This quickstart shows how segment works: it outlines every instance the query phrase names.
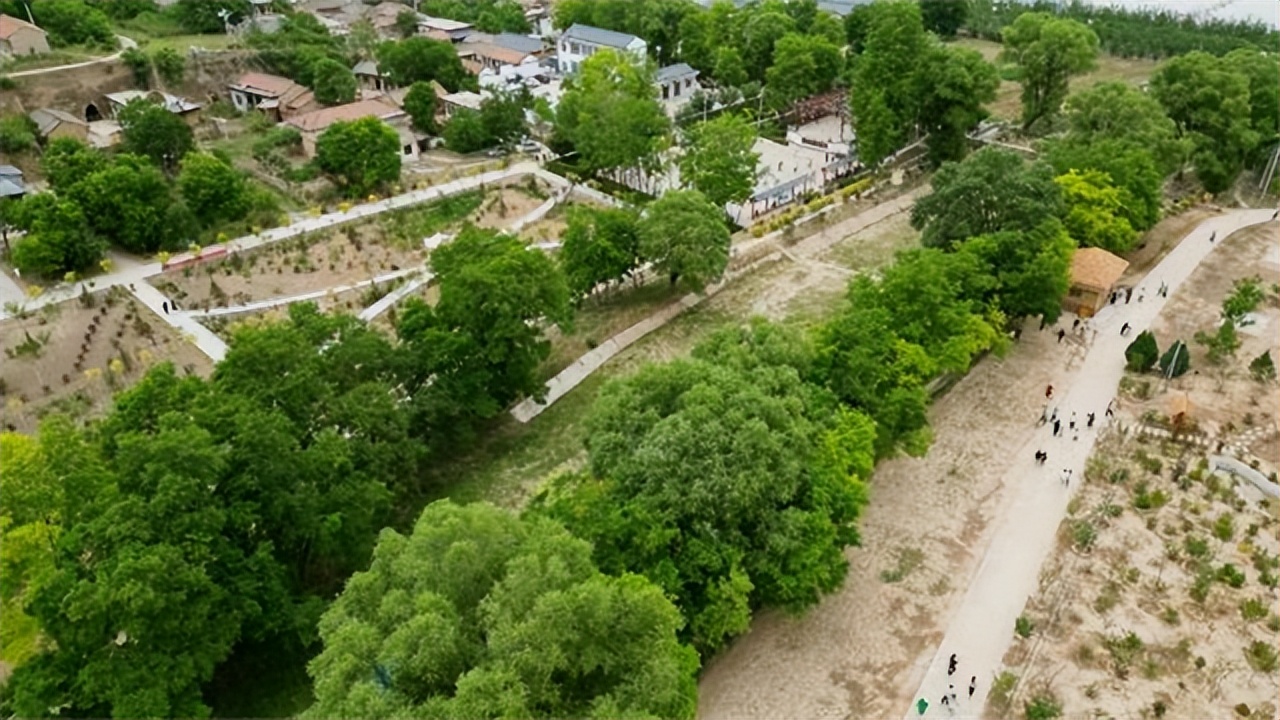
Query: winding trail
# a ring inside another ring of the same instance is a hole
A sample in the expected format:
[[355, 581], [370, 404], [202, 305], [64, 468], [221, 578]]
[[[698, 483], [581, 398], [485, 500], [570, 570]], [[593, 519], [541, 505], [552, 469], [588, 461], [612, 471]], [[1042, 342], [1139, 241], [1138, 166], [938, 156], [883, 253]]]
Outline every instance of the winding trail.
[[[1079, 441], [1052, 438], [1048, 426], [1037, 428], [1019, 444], [1010, 443], [1010, 464], [1003, 481], [1010, 494], [995, 523], [982, 559], [971, 577], [956, 579], [966, 590], [951, 617], [941, 643], [915, 674], [921, 680], [912, 702], [923, 697], [929, 704], [925, 718], [981, 718], [991, 681], [1001, 669], [1003, 657], [1012, 642], [1015, 621], [1038, 586], [1040, 569], [1053, 550], [1056, 535], [1078, 481], [1063, 489], [1057, 478], [1068, 468], [1075, 478], [1081, 478], [1099, 432], [1082, 430]], [[1154, 292], [1160, 282], [1167, 283], [1171, 296], [1218, 244], [1208, 241], [1214, 232], [1222, 239], [1241, 229], [1270, 221], [1273, 209], [1230, 211], [1201, 223], [1140, 282], [1133, 303], [1106, 306], [1090, 323], [1098, 333], [1074, 372], [1056, 378], [1054, 402], [1062, 414], [1096, 412], [1101, 421], [1106, 407], [1115, 398], [1124, 370], [1124, 350], [1138, 333], [1150, 327], [1168, 300]], [[1053, 464], [1040, 468], [1031, 461], [1034, 451], [1043, 447], [1053, 447]], [[940, 701], [951, 684], [960, 698], [954, 711], [949, 711]], [[978, 677], [978, 689], [972, 701], [965, 697], [970, 676]], [[959, 668], [954, 676], [947, 676], [950, 654], [958, 654]], [[914, 707], [904, 709], [903, 720], [921, 717]], [[1118, 331], [1127, 322], [1133, 329], [1123, 338]]]
[[76, 63], [67, 64], [45, 68], [39, 68], [30, 70], [6, 73], [8, 78], [22, 78], [82, 68], [112, 62], [120, 58], [124, 51], [137, 47], [137, 43], [127, 36], [116, 35], [120, 49], [116, 52], [110, 55]]

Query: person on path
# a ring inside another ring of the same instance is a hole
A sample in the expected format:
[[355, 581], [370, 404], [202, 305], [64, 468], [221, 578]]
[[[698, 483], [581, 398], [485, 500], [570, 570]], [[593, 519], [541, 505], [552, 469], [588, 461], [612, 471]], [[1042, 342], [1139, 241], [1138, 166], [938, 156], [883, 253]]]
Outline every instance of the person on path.
[[1039, 331], [1043, 331], [1045, 328], [1047, 323], [1045, 318], [1042, 315], [1039, 326]]
[[1130, 327], [1129, 323], [1125, 322], [1121, 327], [1120, 332], [1121, 336], [1125, 336], [1127, 333]]
[[1062, 342], [1066, 334], [1065, 329], [1059, 329], [1058, 334], [1057, 332], [1058, 343]]
[[1115, 304], [1117, 301], [1118, 297], [1118, 293], [1114, 291], [1111, 294], [1110, 300], [1110, 304]]
[[955, 705], [957, 700], [957, 696], [955, 690], [954, 685], [949, 685], [949, 698], [953, 706]]
[[1095, 413], [1092, 412], [1087, 414], [1087, 428], [1093, 428], [1095, 421]]
[[1044, 425], [1048, 423], [1050, 419], [1049, 408], [1049, 404], [1045, 403], [1044, 407], [1042, 408], [1042, 412], [1037, 422], [1037, 427]]
[[1128, 304], [1132, 298], [1133, 290], [1132, 288], [1126, 288], [1125, 303]]
[[1069, 485], [1071, 474], [1071, 469], [1064, 469], [1061, 477], [1062, 483], [1065, 487], [1069, 487]]
[[1081, 321], [1079, 317], [1076, 317], [1073, 322], [1073, 330], [1078, 329], [1080, 325]]
[[1052, 399], [1053, 389], [1052, 384], [1048, 384], [1046, 389], [1045, 394], [1046, 399]]
[[951, 676], [956, 671], [958, 661], [957, 656], [954, 652], [950, 657], [949, 661], [948, 672], [948, 676]]
[[1055, 407], [1048, 421], [1056, 423], [1058, 420], [1058, 411], [1056, 407]]
[[971, 701], [976, 690], [976, 676], [973, 676], [969, 685], [968, 692], [968, 696]]
[[163, 301], [165, 302], [162, 302], [162, 308], [165, 314], [168, 315], [169, 313], [169, 306], [167, 301]]
[[1280, 217], [1280, 210], [1278, 210], [1272, 215], [1271, 220], [1274, 220], [1273, 221]]
[[1073, 411], [1070, 418], [1069, 423], [1069, 429], [1075, 430], [1076, 426], [1076, 413], [1077, 412]]
[[954, 715], [955, 711], [953, 707], [950, 704], [949, 697], [945, 692], [941, 700], [941, 704], [948, 709], [948, 712], [952, 715]]
[[1056, 437], [1060, 435], [1061, 429], [1061, 421], [1055, 420], [1053, 423], [1053, 436]]
[[1216, 238], [1216, 231], [1214, 231], [1211, 235], [1209, 239], [1209, 241], [1211, 244], [1215, 242]]
[[1112, 406], [1109, 404], [1105, 412], [1105, 416], [1109, 418], [1114, 416], [1114, 412]]

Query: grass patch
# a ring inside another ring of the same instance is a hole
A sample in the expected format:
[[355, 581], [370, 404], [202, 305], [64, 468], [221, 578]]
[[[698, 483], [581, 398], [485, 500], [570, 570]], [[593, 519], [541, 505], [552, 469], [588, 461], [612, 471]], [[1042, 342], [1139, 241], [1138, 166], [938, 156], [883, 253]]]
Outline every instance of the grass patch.
[[90, 47], [76, 45], [55, 49], [48, 53], [12, 56], [0, 61], [0, 73], [11, 73], [52, 67], [83, 62], [111, 55], [113, 51]]
[[1020, 637], [1025, 639], [1030, 637], [1034, 631], [1035, 625], [1033, 621], [1025, 615], [1020, 615], [1015, 622], [1015, 633]]
[[660, 308], [688, 291], [660, 281], [636, 287], [628, 286], [598, 299], [588, 299], [576, 310], [571, 331], [552, 340], [551, 354], [539, 370], [542, 377], [549, 379], [588, 352], [615, 335], [647, 317]]
[[903, 580], [923, 564], [924, 552], [916, 548], [906, 547], [899, 551], [896, 567], [881, 572], [880, 577], [884, 583], [895, 583]]
[[1013, 672], [1003, 671], [993, 682], [988, 697], [989, 704], [1001, 715], [1007, 713], [1010, 708], [1013, 694], [1016, 689], [1019, 678]]
[[1258, 672], [1267, 673], [1274, 673], [1280, 665], [1276, 650], [1268, 642], [1260, 641], [1254, 641], [1244, 649], [1245, 658], [1251, 668]]
[[1027, 720], [1053, 720], [1062, 716], [1062, 707], [1058, 700], [1048, 691], [1042, 691], [1025, 703], [1025, 713]]
[[444, 230], [459, 222], [478, 209], [484, 200], [484, 192], [477, 189], [455, 194], [430, 203], [383, 215], [381, 223], [387, 237], [392, 238], [403, 245], [416, 246], [424, 239]]

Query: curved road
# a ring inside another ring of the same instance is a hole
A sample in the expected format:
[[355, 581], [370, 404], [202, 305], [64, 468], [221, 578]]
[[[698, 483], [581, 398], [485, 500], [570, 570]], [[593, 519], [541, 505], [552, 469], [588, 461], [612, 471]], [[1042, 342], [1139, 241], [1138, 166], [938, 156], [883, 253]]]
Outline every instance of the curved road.
[[114, 54], [82, 62], [10, 73], [5, 74], [10, 78], [21, 78], [86, 67], [116, 61], [124, 51], [137, 47], [137, 43], [129, 37], [117, 35], [116, 37], [119, 42], [120, 49]]

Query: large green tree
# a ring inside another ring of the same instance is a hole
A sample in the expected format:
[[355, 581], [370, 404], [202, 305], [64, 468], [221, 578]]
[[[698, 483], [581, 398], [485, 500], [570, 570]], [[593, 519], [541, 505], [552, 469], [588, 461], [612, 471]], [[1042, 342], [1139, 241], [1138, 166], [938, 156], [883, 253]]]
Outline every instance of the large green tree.
[[799, 612], [839, 586], [848, 568], [841, 549], [859, 541], [855, 521], [866, 500], [865, 483], [873, 464], [876, 426], [862, 414], [837, 408], [833, 397], [802, 381], [796, 368], [769, 361], [793, 350], [790, 343], [762, 358], [758, 348], [776, 348], [764, 328], [726, 330], [732, 337], [715, 341], [697, 359], [652, 366], [603, 388], [588, 420], [589, 474], [562, 478], [539, 505], [595, 545], [595, 559], [607, 573], [638, 572], [649, 577], [673, 598], [688, 622], [683, 634], [703, 653], [710, 653], [747, 628], [752, 607], [776, 606]]
[[1152, 152], [1135, 142], [1116, 139], [1103, 139], [1092, 141], [1073, 140], [1069, 138], [1048, 143], [1046, 159], [1059, 175], [1072, 171], [1083, 172], [1094, 171], [1106, 174], [1121, 194], [1119, 212], [1135, 231], [1148, 230], [1159, 218], [1162, 210], [1164, 177]]
[[983, 266], [977, 283], [971, 284], [966, 295], [980, 299], [1010, 318], [1042, 316], [1048, 323], [1056, 322], [1062, 311], [1061, 303], [1069, 288], [1071, 259], [1076, 243], [1057, 219], [1050, 217], [1027, 231], [1003, 231], [971, 238], [960, 245], [958, 252], [978, 258]]
[[352, 70], [343, 63], [331, 58], [325, 57], [316, 61], [311, 69], [313, 90], [317, 101], [325, 105], [339, 105], [353, 102], [357, 93], [357, 82]]
[[1137, 233], [1122, 212], [1123, 192], [1112, 184], [1107, 174], [1094, 170], [1083, 172], [1072, 171], [1055, 179], [1062, 192], [1066, 213], [1062, 220], [1070, 236], [1081, 245], [1103, 248], [1113, 253], [1123, 254], [1132, 248], [1137, 239]]
[[1251, 48], [1242, 48], [1228, 53], [1223, 59], [1224, 64], [1236, 72], [1245, 76], [1249, 82], [1252, 130], [1259, 136], [1254, 148], [1261, 150], [1269, 149], [1278, 140], [1277, 135], [1280, 131], [1280, 84], [1273, 81], [1280, 73], [1280, 55]]
[[429, 83], [418, 80], [411, 85], [404, 98], [404, 109], [410, 116], [414, 128], [421, 132], [428, 133], [434, 133], [436, 129], [435, 117], [437, 104], [435, 91]]
[[396, 329], [415, 359], [409, 385], [414, 397], [418, 425], [437, 429], [440, 439], [455, 433], [465, 435], [476, 422], [495, 416], [520, 397], [541, 395], [545, 387], [535, 371], [551, 350], [544, 329], [553, 324], [567, 326], [571, 318], [568, 286], [560, 269], [542, 253], [528, 248], [514, 236], [468, 226], [450, 243], [433, 252], [431, 262], [441, 296], [434, 307], [422, 302], [409, 302]]
[[1071, 19], [1058, 17], [1044, 12], [1029, 12], [1021, 15], [1001, 31], [1004, 46], [1002, 58], [1017, 65], [1022, 86], [1022, 125], [1027, 130], [1043, 119], [1056, 115], [1067, 96], [1070, 77], [1091, 69], [1095, 64], [1099, 46], [1098, 37], [1088, 26]]
[[50, 140], [42, 152], [40, 160], [41, 171], [53, 189], [59, 192], [64, 192], [85, 177], [106, 168], [108, 164], [106, 156], [101, 152], [73, 138], [59, 137]]
[[395, 42], [384, 42], [375, 49], [379, 71], [387, 75], [392, 83], [400, 87], [408, 86], [415, 82], [436, 80], [448, 90], [454, 92], [473, 85], [474, 80], [463, 67], [455, 49], [451, 43], [418, 36]]
[[242, 173], [211, 153], [190, 153], [184, 158], [178, 180], [178, 187], [186, 204], [199, 220], [206, 225], [240, 219], [249, 209], [248, 189]]
[[852, 87], [856, 89], [849, 94], [853, 123], [858, 136], [858, 156], [866, 165], [875, 165], [914, 136], [919, 116], [921, 95], [917, 71], [929, 51], [928, 37], [924, 31], [919, 4], [908, 0], [890, 0], [871, 4], [858, 15], [861, 51], [852, 61]]
[[772, 63], [765, 74], [766, 98], [770, 105], [779, 110], [786, 110], [796, 101], [829, 91], [843, 72], [844, 57], [839, 47], [823, 37], [791, 32], [778, 40], [774, 46]]
[[943, 165], [931, 180], [932, 193], [919, 199], [912, 210], [911, 225], [924, 231], [922, 241], [925, 246], [946, 248], [969, 237], [1007, 230], [1029, 230], [1047, 217], [1060, 215], [1062, 208], [1061, 192], [1054, 182], [1052, 169], [1043, 162], [1028, 162], [1015, 151], [990, 147], [972, 154], [962, 162]]
[[699, 290], [721, 276], [728, 263], [730, 238], [723, 209], [715, 205], [696, 190], [667, 191], [662, 197], [648, 206], [639, 226], [641, 256], [653, 265], [655, 270], [668, 276], [673, 284], [682, 281], [695, 290]]
[[1073, 93], [1066, 99], [1065, 114], [1068, 125], [1068, 131], [1063, 141], [1069, 145], [1084, 145], [1108, 141], [1122, 141], [1149, 152], [1156, 161], [1161, 172], [1166, 175], [1175, 171], [1184, 163], [1190, 151], [1190, 142], [1178, 137], [1177, 127], [1165, 113], [1164, 108], [1151, 95], [1123, 82], [1102, 82], [1088, 89]]
[[920, 0], [922, 18], [925, 28], [943, 38], [953, 38], [959, 29], [964, 26], [970, 11], [970, 0]]
[[183, 156], [195, 147], [193, 132], [182, 118], [159, 104], [143, 99], [135, 99], [127, 104], [119, 113], [124, 151], [148, 157], [159, 167], [170, 173], [176, 171]]
[[190, 228], [169, 227], [165, 221], [172, 198], [172, 191], [163, 174], [145, 157], [125, 153], [113, 157], [107, 167], [82, 179], [66, 191], [66, 196], [79, 205], [92, 231], [102, 239], [136, 253], [152, 253], [166, 247], [172, 249], [175, 245], [174, 240]]
[[676, 639], [683, 619], [658, 587], [638, 576], [606, 577], [592, 564], [591, 545], [570, 535], [562, 526], [546, 518], [519, 519], [511, 512], [480, 504], [460, 507], [443, 500], [426, 507], [408, 538], [388, 528], [381, 536], [369, 570], [356, 574], [320, 622], [324, 649], [308, 666], [316, 685], [316, 702], [306, 717], [380, 718], [394, 716], [434, 718], [479, 717], [561, 718], [658, 717], [692, 718], [696, 704], [697, 654]]
[[1259, 142], [1259, 135], [1252, 125], [1250, 78], [1223, 59], [1198, 51], [1173, 58], [1162, 65], [1151, 78], [1151, 92], [1177, 126], [1182, 136], [1190, 139], [1194, 146], [1192, 161], [1198, 177], [1207, 190], [1216, 193], [1228, 189], [1244, 167], [1245, 160]]
[[401, 166], [401, 150], [400, 139], [395, 129], [375, 117], [367, 117], [355, 121], [334, 123], [319, 136], [316, 145], [316, 162], [321, 169], [335, 178], [348, 197], [361, 197], [389, 186], [398, 180]]
[[930, 160], [936, 165], [962, 159], [968, 150], [967, 133], [988, 115], [984, 105], [995, 100], [1000, 81], [996, 69], [977, 52], [966, 48], [955, 48], [932, 41], [916, 72], [916, 84], [920, 99], [920, 125], [928, 134], [927, 143]]
[[556, 111], [556, 132], [559, 137], [570, 142], [579, 154], [583, 165], [590, 173], [636, 167], [654, 168], [661, 163], [661, 153], [670, 145], [670, 121], [657, 100], [652, 66], [636, 63], [629, 57], [603, 49], [586, 60], [577, 73], [565, 82], [565, 91]]
[[581, 299], [599, 285], [622, 280], [631, 274], [639, 262], [638, 216], [635, 211], [624, 208], [607, 208], [571, 207], [566, 228], [561, 237], [562, 246], [558, 255], [570, 291], [575, 299]]
[[30, 275], [57, 278], [68, 272], [79, 272], [93, 267], [101, 260], [106, 244], [90, 232], [88, 220], [79, 205], [71, 201], [57, 198], [52, 193], [41, 193], [25, 199], [12, 211], [12, 224], [27, 233], [13, 247], [11, 260], [18, 269]]
[[753, 151], [757, 136], [755, 128], [742, 117], [731, 113], [724, 113], [711, 120], [697, 124], [685, 131], [686, 141], [678, 162], [682, 184], [700, 192], [715, 205], [721, 207], [730, 202], [740, 203], [750, 197], [755, 187], [759, 155]]

